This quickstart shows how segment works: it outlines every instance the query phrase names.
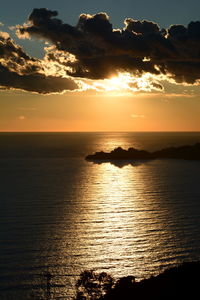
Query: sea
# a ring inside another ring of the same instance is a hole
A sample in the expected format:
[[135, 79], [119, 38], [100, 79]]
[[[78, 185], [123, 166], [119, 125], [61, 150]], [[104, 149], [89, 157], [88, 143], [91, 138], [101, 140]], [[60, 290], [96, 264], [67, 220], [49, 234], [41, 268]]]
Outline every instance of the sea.
[[163, 159], [126, 163], [93, 163], [85, 160], [86, 155], [101, 151], [110, 151], [120, 146], [126, 149], [130, 147], [152, 151], [173, 146], [192, 145], [200, 141], [200, 132], [88, 132], [70, 133], [0, 133], [0, 300], [55, 299], [72, 299], [76, 294], [76, 283], [83, 270], [94, 270], [94, 272], [105, 272], [117, 279], [123, 276], [132, 275], [139, 280], [158, 274], [167, 268], [189, 261], [196, 261], [200, 259], [200, 161], [189, 160]]

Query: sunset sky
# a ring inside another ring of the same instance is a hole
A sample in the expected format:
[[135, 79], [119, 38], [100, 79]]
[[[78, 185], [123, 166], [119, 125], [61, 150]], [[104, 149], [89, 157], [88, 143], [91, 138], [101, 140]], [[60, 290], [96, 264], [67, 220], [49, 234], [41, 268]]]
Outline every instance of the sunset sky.
[[63, 0], [53, 1], [28, 1], [22, 0], [17, 2], [11, 1], [5, 1], [1, 4], [0, 23], [0, 131], [200, 131], [200, 4], [199, 0], [157, 1], [134, 1], [130, 0], [118, 1], [110, 0], [94, 1], [67, 1]]

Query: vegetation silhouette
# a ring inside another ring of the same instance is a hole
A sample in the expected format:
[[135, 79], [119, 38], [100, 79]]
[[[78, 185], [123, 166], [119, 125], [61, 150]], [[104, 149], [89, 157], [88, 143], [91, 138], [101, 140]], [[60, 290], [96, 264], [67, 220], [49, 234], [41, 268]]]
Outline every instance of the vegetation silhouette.
[[113, 277], [106, 273], [105, 272], [97, 273], [92, 270], [88, 270], [90, 271], [85, 271], [80, 274], [80, 277], [77, 282], [76, 285], [77, 294], [75, 299], [78, 300], [88, 300], [103, 299], [103, 296], [110, 291], [114, 284], [114, 280]]
[[77, 290], [77, 294], [75, 300], [134, 300], [147, 300], [145, 299], [154, 300], [186, 299], [194, 299], [199, 293], [199, 282], [200, 262], [188, 262], [176, 267], [171, 268], [156, 276], [153, 276], [148, 279], [145, 279], [139, 282], [136, 282], [134, 276], [129, 276], [121, 278], [114, 283], [114, 279], [105, 273], [98, 274], [92, 271], [86, 271], [81, 274], [76, 286]]
[[94, 154], [89, 155], [84, 159], [100, 164], [98, 163], [110, 162], [115, 165], [119, 167], [123, 167], [125, 165], [130, 164], [134, 166], [145, 162], [149, 160], [156, 159], [175, 159], [196, 160], [200, 160], [200, 143], [193, 145], [188, 145], [184, 146], [176, 147], [165, 148], [157, 151], [151, 152], [144, 150], [139, 150], [134, 148], [130, 148], [126, 150], [120, 147], [116, 148], [110, 152], [105, 152], [101, 151]]

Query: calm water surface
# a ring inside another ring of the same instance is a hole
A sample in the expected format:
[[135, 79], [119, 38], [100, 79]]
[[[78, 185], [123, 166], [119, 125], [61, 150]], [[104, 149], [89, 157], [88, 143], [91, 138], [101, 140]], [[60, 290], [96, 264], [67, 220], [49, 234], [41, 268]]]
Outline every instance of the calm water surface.
[[166, 160], [157, 160], [120, 167], [109, 163], [95, 164], [84, 160], [85, 155], [101, 150], [109, 151], [120, 145], [124, 148], [133, 147], [149, 150], [155, 150], [170, 146], [175, 146], [200, 142], [200, 133], [75, 133], [7, 134], [0, 134], [0, 299], [26, 300], [38, 296], [38, 300], [45, 296], [45, 272], [50, 271], [53, 275], [51, 293], [51, 299], [70, 299], [74, 292], [74, 285], [81, 271], [88, 269], [107, 272], [116, 277], [134, 275], [138, 280], [160, 272], [167, 267], [175, 265], [184, 261], [200, 259], [200, 161]]

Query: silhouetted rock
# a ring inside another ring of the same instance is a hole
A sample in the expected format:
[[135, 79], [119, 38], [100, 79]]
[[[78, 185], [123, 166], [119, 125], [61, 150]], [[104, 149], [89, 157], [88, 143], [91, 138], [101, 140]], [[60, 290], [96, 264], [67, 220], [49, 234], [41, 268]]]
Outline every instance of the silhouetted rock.
[[115, 149], [108, 153], [108, 152], [97, 152], [94, 154], [86, 156], [86, 160], [98, 162], [97, 163], [103, 162], [124, 161], [129, 161], [128, 164], [135, 160], [141, 160], [141, 161], [159, 158], [177, 159], [196, 160], [200, 160], [200, 143], [196, 143], [198, 144], [185, 146], [167, 148], [157, 151], [153, 152], [149, 152], [144, 150], [139, 150], [134, 148], [130, 148], [127, 150], [122, 149], [124, 148], [119, 147]]
[[178, 147], [174, 147], [163, 149], [159, 151], [156, 151], [152, 154], [154, 154], [155, 158], [173, 158], [178, 159], [195, 160], [199, 160], [200, 158], [200, 143], [196, 143], [198, 144]]
[[109, 159], [116, 160], [123, 160], [142, 159], [151, 159], [153, 158], [151, 153], [147, 151], [143, 150], [139, 150], [134, 148], [130, 148], [127, 150], [125, 150], [120, 147], [117, 148], [113, 150], [109, 153], [101, 151], [102, 152], [96, 152], [96, 153], [92, 155], [88, 155], [86, 158], [86, 160], [111, 160]]

